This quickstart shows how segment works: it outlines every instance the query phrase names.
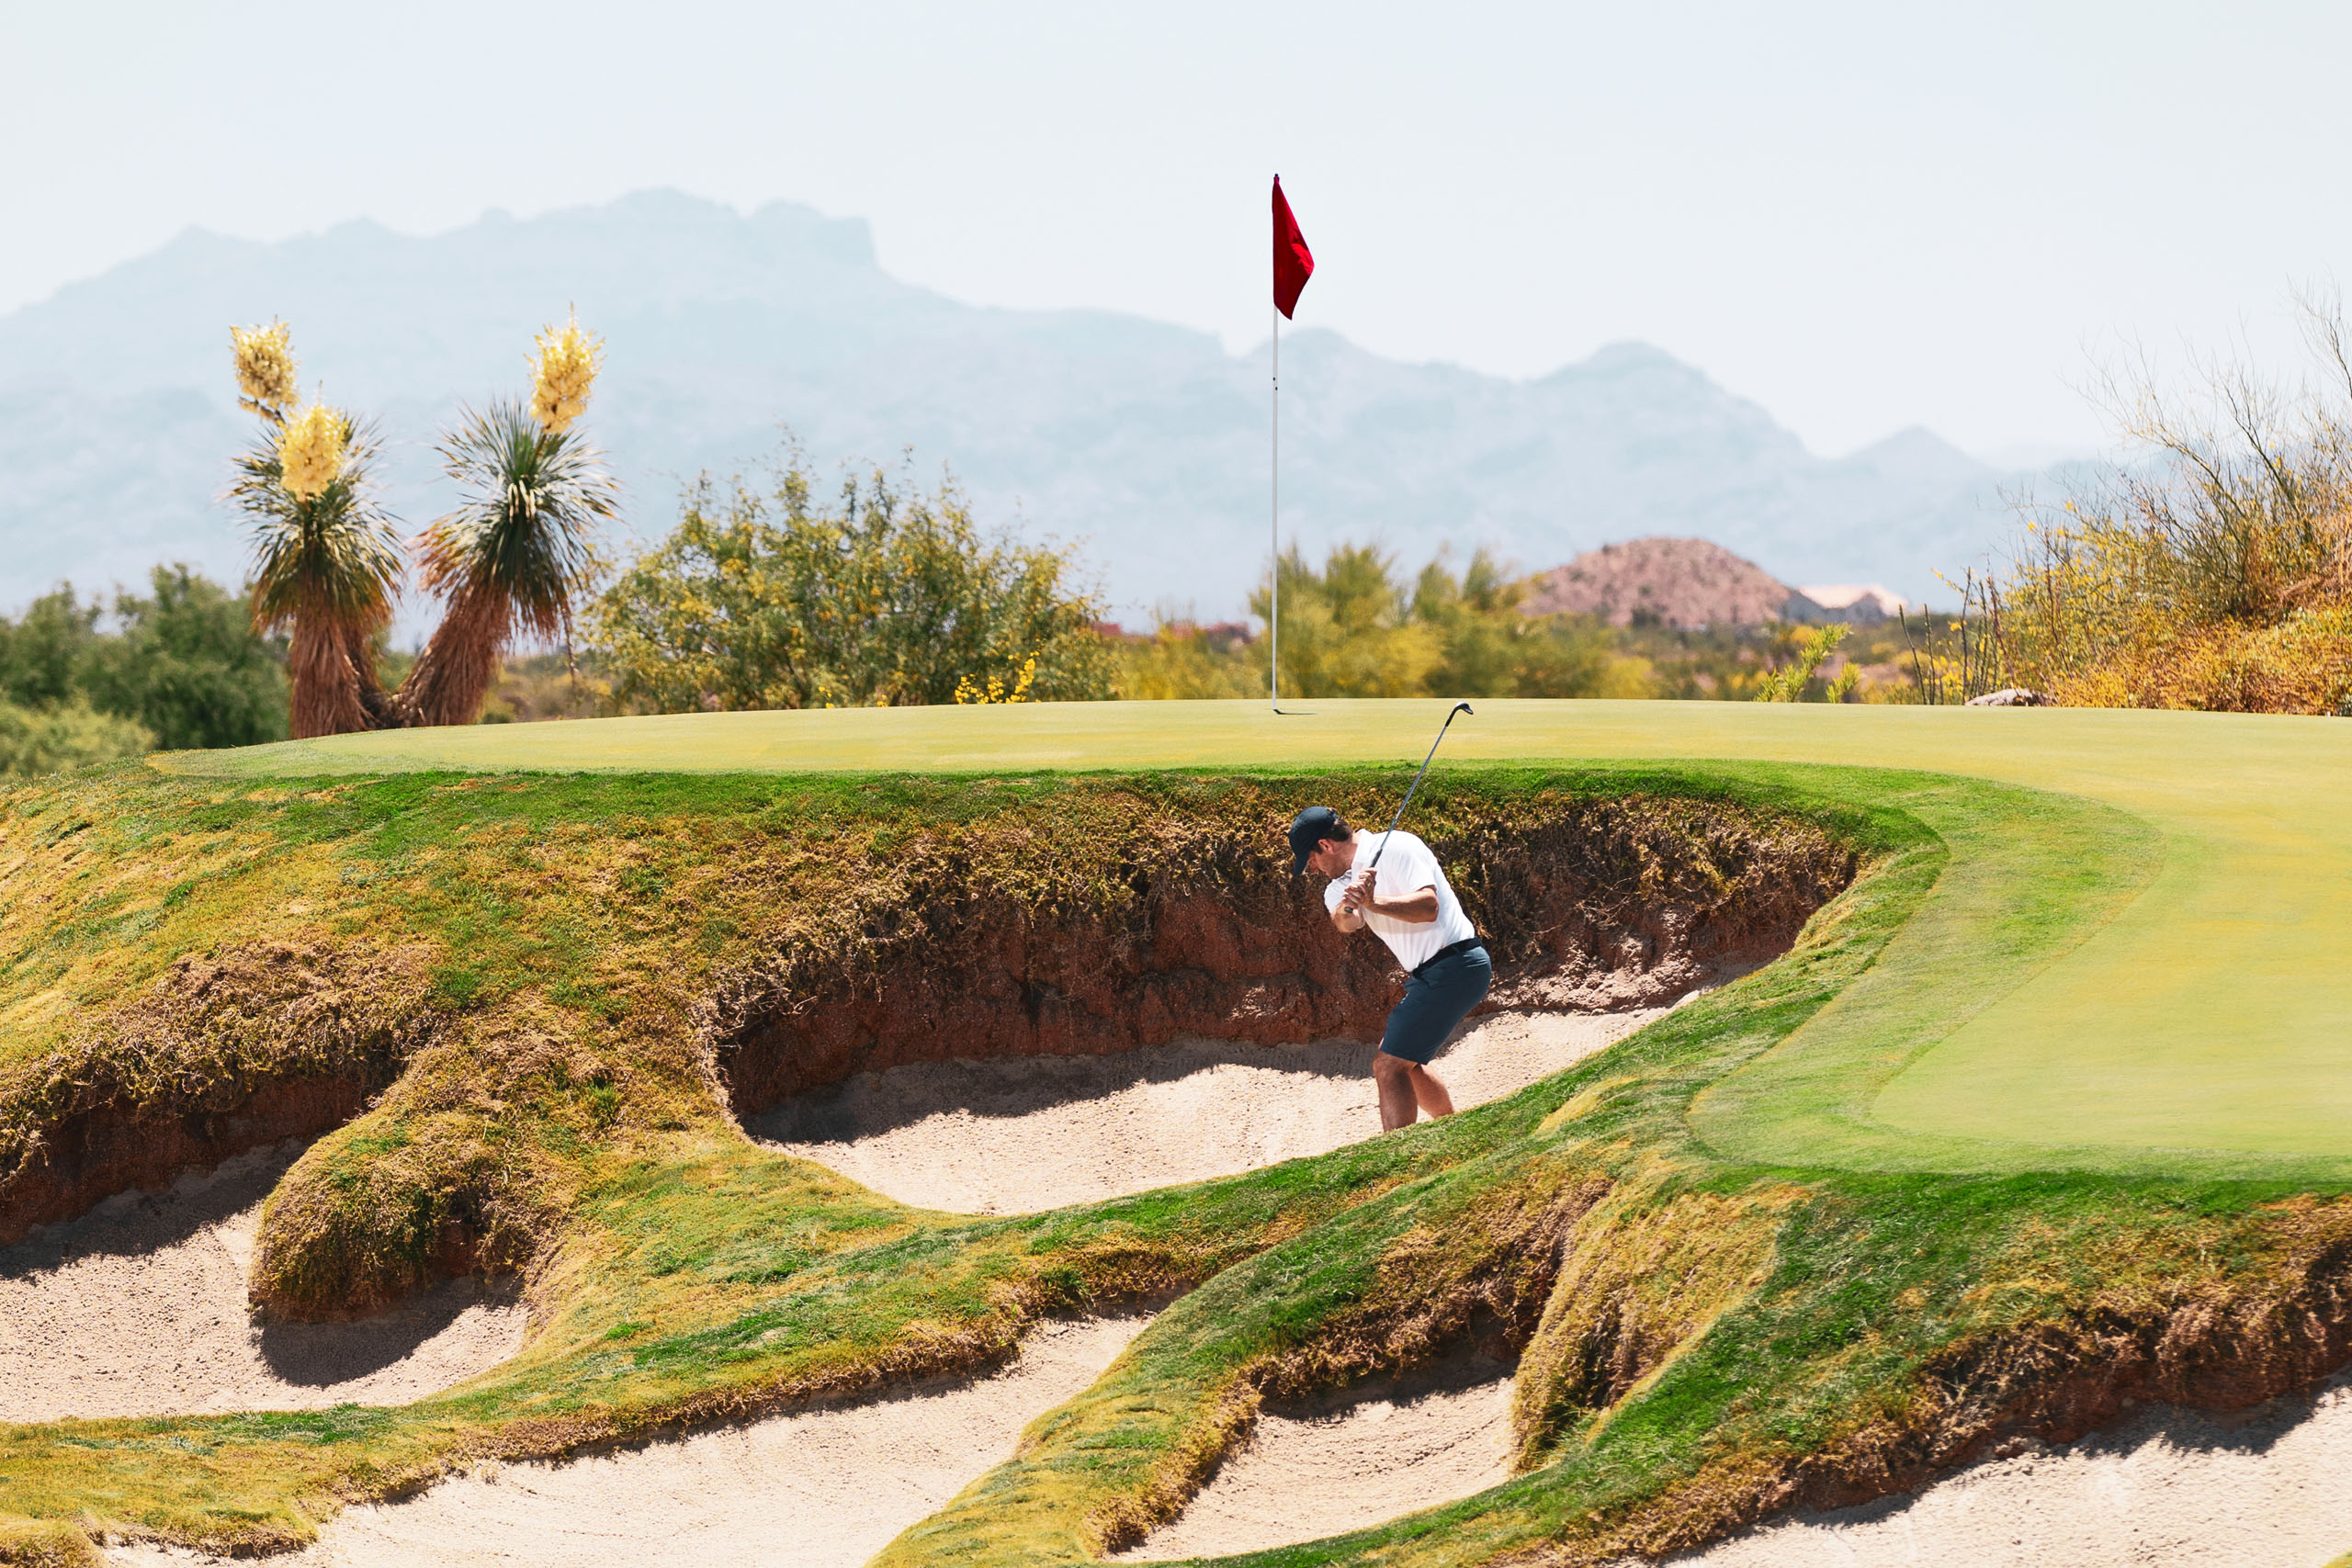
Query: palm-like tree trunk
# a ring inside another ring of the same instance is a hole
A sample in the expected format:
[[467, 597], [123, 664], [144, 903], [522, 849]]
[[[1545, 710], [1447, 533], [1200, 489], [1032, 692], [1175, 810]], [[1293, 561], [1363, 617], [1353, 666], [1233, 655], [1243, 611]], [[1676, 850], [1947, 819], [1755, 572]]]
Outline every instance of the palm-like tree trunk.
[[399, 723], [413, 726], [469, 725], [478, 718], [498, 668], [511, 614], [503, 596], [494, 591], [466, 587], [454, 594], [444, 616], [391, 703]]
[[292, 691], [291, 727], [295, 739], [307, 739], [373, 728], [365, 694], [373, 684], [355, 660], [345, 628], [321, 615], [295, 616], [289, 652], [289, 673]]

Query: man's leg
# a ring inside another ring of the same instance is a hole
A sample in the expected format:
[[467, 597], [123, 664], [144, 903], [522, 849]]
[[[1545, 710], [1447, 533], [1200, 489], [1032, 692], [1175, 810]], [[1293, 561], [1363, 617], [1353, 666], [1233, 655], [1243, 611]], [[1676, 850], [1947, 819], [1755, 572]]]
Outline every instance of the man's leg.
[[1374, 1055], [1374, 1076], [1378, 1092], [1383, 1131], [1388, 1131], [1412, 1124], [1417, 1119], [1419, 1111], [1414, 1075], [1423, 1071], [1418, 1066], [1402, 1058], [1381, 1052]]
[[1447, 1088], [1422, 1063], [1439, 1050], [1453, 1030], [1485, 995], [1492, 971], [1483, 950], [1474, 948], [1468, 955], [1408, 978], [1405, 997], [1388, 1017], [1381, 1049], [1374, 1056], [1374, 1076], [1379, 1091], [1384, 1132], [1412, 1124], [1423, 1111], [1433, 1118], [1454, 1112]]
[[1433, 1119], [1453, 1114], [1454, 1109], [1445, 1085], [1423, 1065], [1410, 1065], [1408, 1077], [1415, 1100], [1420, 1111]]

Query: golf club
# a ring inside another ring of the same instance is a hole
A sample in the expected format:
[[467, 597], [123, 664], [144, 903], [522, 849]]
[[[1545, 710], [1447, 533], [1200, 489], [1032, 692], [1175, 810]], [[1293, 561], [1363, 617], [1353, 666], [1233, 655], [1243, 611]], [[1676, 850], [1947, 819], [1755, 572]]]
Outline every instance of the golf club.
[[1459, 702], [1448, 714], [1422, 764], [1394, 817], [1390, 827], [1366, 872], [1375, 870], [1389, 840], [1408, 807], [1434, 756], [1434, 752], [1445, 735], [1454, 716], [1475, 712], [1467, 702]]

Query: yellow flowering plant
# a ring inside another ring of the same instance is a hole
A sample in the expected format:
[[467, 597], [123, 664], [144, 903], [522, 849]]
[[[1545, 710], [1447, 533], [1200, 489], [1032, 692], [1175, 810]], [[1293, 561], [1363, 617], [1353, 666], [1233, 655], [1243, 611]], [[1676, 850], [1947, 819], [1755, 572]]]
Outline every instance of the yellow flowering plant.
[[297, 366], [290, 348], [290, 327], [280, 320], [265, 326], [232, 329], [234, 369], [242, 408], [274, 421], [281, 421], [297, 398]]
[[297, 502], [309, 502], [326, 491], [342, 473], [350, 434], [348, 420], [338, 411], [316, 401], [286, 424], [277, 443], [281, 486]]
[[960, 679], [953, 697], [957, 705], [980, 705], [1030, 702], [1029, 692], [1037, 673], [1038, 657], [1033, 652], [1023, 665], [1013, 684], [1009, 689], [999, 675], [987, 675], [984, 685], [968, 675]]
[[561, 329], [548, 328], [538, 334], [534, 366], [535, 378], [530, 412], [540, 427], [550, 434], [564, 434], [583, 412], [603, 358], [603, 341], [582, 331], [574, 315]]

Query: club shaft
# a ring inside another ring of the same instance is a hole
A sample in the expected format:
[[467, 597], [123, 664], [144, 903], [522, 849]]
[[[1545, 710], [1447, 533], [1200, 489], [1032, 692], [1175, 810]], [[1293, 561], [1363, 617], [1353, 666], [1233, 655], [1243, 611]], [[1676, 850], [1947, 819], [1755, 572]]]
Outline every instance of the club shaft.
[[1433, 760], [1434, 753], [1449, 729], [1453, 716], [1468, 710], [1465, 705], [1457, 705], [1448, 715], [1392, 820], [1390, 828], [1383, 836], [1383, 841], [1367, 871], [1375, 870], [1388, 844]]

